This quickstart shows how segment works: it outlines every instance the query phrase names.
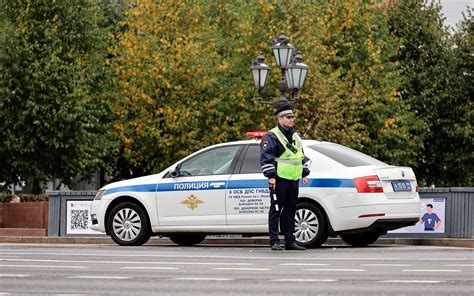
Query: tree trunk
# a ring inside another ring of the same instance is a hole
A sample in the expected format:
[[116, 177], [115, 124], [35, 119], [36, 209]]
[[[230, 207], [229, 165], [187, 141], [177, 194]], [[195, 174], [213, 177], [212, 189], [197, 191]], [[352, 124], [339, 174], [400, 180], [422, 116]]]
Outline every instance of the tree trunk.
[[40, 183], [41, 182], [37, 179], [35, 179], [33, 180], [32, 193], [36, 195], [37, 195], [42, 193], [42, 189]]
[[105, 176], [106, 173], [104, 168], [101, 168], [100, 171], [99, 176], [100, 174], [99, 188], [101, 188], [106, 185], [106, 181]]

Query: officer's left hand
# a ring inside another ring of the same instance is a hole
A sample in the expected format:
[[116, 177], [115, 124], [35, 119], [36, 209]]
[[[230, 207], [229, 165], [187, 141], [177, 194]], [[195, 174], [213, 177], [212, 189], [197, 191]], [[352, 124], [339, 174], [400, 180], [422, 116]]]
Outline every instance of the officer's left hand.
[[302, 184], [304, 185], [308, 184], [309, 181], [308, 178], [304, 177], [303, 179], [302, 177]]

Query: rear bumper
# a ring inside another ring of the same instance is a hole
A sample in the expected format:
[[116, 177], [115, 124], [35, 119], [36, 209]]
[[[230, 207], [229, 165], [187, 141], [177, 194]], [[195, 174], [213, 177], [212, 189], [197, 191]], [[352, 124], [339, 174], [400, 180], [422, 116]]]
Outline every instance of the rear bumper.
[[416, 222], [420, 216], [420, 202], [419, 198], [409, 199], [386, 199], [378, 200], [376, 197], [375, 200], [371, 200], [370, 203], [364, 200], [358, 206], [336, 207], [333, 211], [333, 216], [329, 215], [331, 224], [335, 232], [339, 232], [348, 231], [356, 229], [367, 229], [378, 225], [375, 223], [380, 223], [378, 229], [386, 226], [387, 230], [397, 229], [406, 226], [403, 221]]
[[362, 228], [348, 230], [346, 231], [341, 231], [338, 233], [348, 233], [353, 234], [365, 232], [370, 231], [375, 231], [381, 234], [385, 234], [388, 231], [414, 225], [419, 221], [419, 218], [401, 218], [397, 219], [379, 219], [372, 223], [370, 226]]

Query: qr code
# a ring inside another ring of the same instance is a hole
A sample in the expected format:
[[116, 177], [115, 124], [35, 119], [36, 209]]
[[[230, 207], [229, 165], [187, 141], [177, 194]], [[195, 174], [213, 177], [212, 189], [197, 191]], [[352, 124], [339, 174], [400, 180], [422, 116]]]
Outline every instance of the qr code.
[[71, 210], [71, 229], [73, 230], [77, 229], [84, 230], [88, 229], [89, 215], [89, 211], [87, 210]]

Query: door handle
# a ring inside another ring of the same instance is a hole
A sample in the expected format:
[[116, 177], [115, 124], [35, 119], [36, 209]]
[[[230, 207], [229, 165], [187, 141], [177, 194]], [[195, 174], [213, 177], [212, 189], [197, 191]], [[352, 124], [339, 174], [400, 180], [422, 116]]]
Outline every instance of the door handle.
[[212, 182], [214, 183], [210, 183], [210, 187], [211, 186], [215, 188], [219, 188], [225, 185], [227, 183], [223, 182]]

